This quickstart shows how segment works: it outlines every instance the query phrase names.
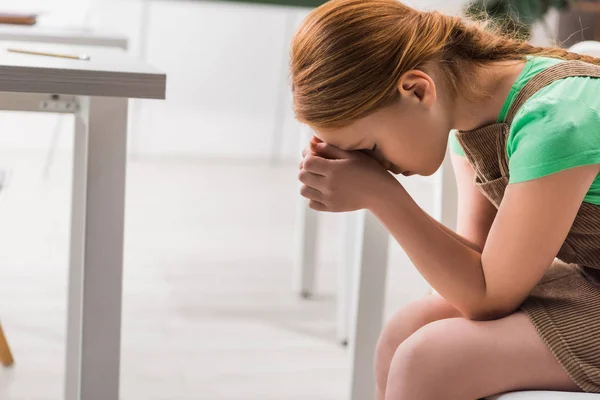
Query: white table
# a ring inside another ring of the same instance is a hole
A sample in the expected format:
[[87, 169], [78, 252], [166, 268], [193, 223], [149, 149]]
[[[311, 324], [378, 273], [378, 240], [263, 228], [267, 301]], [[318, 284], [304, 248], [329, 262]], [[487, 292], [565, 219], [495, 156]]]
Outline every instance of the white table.
[[29, 42], [59, 44], [111, 47], [124, 49], [126, 50], [128, 46], [128, 40], [125, 36], [91, 30], [81, 29], [48, 27], [38, 26], [0, 25], [0, 41], [10, 41]]
[[[75, 117], [70, 268], [69, 283], [65, 399], [70, 400], [119, 400], [121, 314], [124, 210], [128, 98], [165, 99], [166, 75], [127, 55], [124, 51], [112, 48], [0, 42], [0, 110], [73, 113]], [[79, 54], [83, 53], [91, 55], [91, 61], [83, 61], [8, 53], [5, 48], [17, 46], [21, 48]]]
[[[113, 47], [128, 50], [128, 38], [120, 35], [108, 33], [87, 29], [68, 27], [46, 27], [38, 25], [31, 26], [9, 25], [0, 25], [0, 41], [28, 42], [93, 46]], [[49, 173], [59, 138], [63, 126], [64, 118], [58, 118], [51, 140], [47, 156], [44, 164], [43, 175], [47, 176]], [[139, 105], [133, 103], [133, 107], [137, 112], [133, 113], [134, 119], [139, 119]]]

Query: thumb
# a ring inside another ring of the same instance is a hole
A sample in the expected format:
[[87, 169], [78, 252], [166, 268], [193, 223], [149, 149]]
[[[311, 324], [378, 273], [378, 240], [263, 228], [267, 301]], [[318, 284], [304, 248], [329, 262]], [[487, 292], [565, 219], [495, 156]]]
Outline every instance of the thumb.
[[326, 143], [320, 142], [322, 143], [317, 143], [311, 142], [310, 145], [312, 151], [316, 154], [323, 158], [330, 159], [345, 159], [350, 158], [350, 153], [332, 145]]

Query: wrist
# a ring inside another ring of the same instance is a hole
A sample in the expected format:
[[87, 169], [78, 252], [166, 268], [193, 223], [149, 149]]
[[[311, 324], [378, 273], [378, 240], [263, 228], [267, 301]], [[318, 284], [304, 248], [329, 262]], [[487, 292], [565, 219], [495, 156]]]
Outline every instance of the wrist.
[[387, 176], [378, 182], [374, 189], [369, 192], [366, 209], [377, 215], [392, 207], [396, 208], [404, 195], [408, 195], [404, 188], [396, 178], [390, 174], [387, 174]]

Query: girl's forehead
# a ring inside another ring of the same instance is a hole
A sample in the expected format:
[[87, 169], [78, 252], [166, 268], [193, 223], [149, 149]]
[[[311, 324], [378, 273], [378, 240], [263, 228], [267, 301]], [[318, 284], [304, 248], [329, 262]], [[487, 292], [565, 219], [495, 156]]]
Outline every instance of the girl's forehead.
[[316, 137], [324, 142], [345, 150], [352, 150], [361, 149], [367, 147], [368, 135], [359, 127], [357, 123], [354, 123], [340, 128], [326, 129], [315, 129], [314, 134]]

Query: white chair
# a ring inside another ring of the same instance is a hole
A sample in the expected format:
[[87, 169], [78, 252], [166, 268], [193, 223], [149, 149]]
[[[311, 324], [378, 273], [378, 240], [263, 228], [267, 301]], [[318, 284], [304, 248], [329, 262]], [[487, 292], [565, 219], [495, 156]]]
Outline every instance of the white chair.
[[[373, 376], [373, 357], [376, 344], [383, 322], [383, 311], [387, 265], [388, 234], [377, 220], [369, 213], [363, 211], [355, 213], [348, 213], [345, 218], [343, 253], [343, 260], [339, 274], [337, 320], [337, 336], [341, 343], [349, 343], [351, 349], [350, 400], [363, 400], [373, 398], [375, 391]], [[306, 201], [299, 199], [299, 221], [297, 249], [294, 277], [294, 289], [304, 297], [308, 297], [313, 293], [315, 276], [317, 239], [317, 213], [309, 209]], [[456, 228], [457, 191], [453, 172], [449, 157], [447, 157], [435, 178], [434, 189], [434, 217], [449, 227]], [[591, 394], [560, 392], [527, 391], [502, 394], [487, 400], [574, 400], [599, 396]], [[570, 50], [574, 52], [600, 57], [600, 42], [586, 41], [574, 45]], [[303, 146], [307, 145], [311, 132], [306, 131], [302, 139]]]
[[583, 393], [561, 392], [552, 391], [525, 391], [519, 392], [508, 393], [490, 397], [486, 400], [584, 400], [599, 399], [599, 394]]
[[3, 331], [3, 330], [0, 324], [0, 364], [6, 367], [12, 366], [14, 362], [13, 356]]
[[569, 50], [572, 52], [587, 55], [594, 57], [600, 57], [600, 42], [594, 41], [582, 41], [572, 46]]

